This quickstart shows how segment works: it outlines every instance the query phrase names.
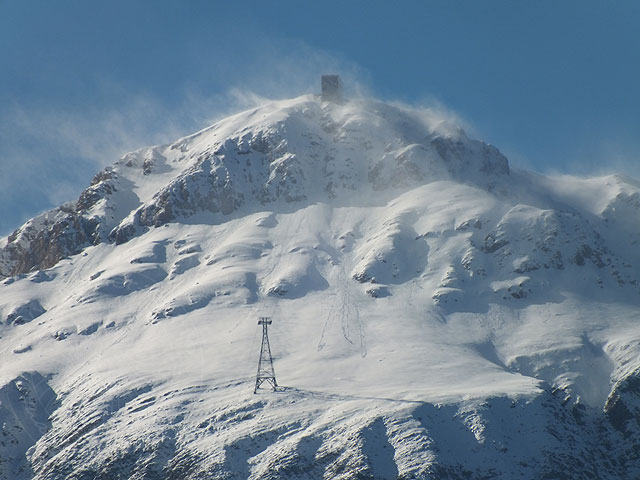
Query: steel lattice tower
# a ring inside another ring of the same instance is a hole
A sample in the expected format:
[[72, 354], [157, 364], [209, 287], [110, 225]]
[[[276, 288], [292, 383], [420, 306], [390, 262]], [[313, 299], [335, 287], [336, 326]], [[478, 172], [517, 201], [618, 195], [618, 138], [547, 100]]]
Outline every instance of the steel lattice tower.
[[254, 395], [263, 383], [266, 382], [270, 384], [275, 392], [278, 386], [276, 380], [268, 335], [268, 325], [272, 324], [272, 321], [267, 317], [260, 317], [257, 325], [262, 325], [262, 340], [254, 393]]

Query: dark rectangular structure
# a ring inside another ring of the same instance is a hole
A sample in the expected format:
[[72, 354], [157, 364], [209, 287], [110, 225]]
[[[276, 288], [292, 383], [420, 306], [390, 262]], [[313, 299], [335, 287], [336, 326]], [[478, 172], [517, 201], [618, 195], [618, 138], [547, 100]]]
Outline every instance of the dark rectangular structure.
[[342, 90], [342, 84], [339, 75], [322, 75], [321, 79], [322, 93], [322, 101], [329, 101], [337, 103], [341, 103], [343, 101]]

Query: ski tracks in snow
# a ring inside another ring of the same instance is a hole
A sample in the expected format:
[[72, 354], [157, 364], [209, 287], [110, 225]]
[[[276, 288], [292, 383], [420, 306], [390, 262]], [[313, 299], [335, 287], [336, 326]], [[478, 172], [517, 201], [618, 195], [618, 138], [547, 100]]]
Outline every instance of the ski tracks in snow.
[[337, 279], [338, 287], [338, 291], [335, 295], [323, 326], [317, 348], [319, 352], [326, 346], [328, 333], [332, 325], [338, 317], [340, 318], [342, 334], [345, 340], [353, 346], [355, 343], [352, 337], [354, 335], [353, 330], [357, 330], [355, 334], [359, 337], [360, 351], [363, 358], [367, 355], [366, 332], [356, 303], [352, 301], [350, 293], [350, 287], [344, 266], [343, 265]]

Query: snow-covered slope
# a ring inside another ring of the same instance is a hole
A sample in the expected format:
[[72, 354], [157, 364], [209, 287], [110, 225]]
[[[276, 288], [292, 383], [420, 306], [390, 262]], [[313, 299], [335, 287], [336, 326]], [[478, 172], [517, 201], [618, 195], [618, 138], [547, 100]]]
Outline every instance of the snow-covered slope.
[[[588, 179], [542, 176], [509, 168], [506, 158], [494, 147], [467, 137], [463, 131], [429, 113], [362, 99], [337, 105], [306, 96], [243, 112], [172, 144], [135, 151], [97, 175], [78, 200], [33, 219], [0, 243], [0, 425], [0, 478], [408, 478], [635, 478], [639, 476], [640, 353], [639, 296], [640, 184], [619, 176]], [[252, 393], [260, 343], [259, 316], [273, 317], [270, 333], [280, 391]]]

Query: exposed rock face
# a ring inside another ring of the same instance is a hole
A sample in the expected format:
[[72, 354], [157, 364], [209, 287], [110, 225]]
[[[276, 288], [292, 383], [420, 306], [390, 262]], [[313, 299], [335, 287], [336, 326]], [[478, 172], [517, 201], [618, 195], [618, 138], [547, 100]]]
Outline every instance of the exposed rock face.
[[102, 203], [107, 203], [108, 199], [116, 190], [116, 181], [117, 177], [112, 168], [107, 168], [94, 176], [89, 187], [83, 191], [77, 201], [68, 203], [35, 217], [13, 232], [7, 239], [6, 245], [0, 251], [0, 277], [4, 277], [52, 267], [63, 258], [80, 253], [86, 246], [98, 244], [106, 239], [106, 224], [108, 223], [103, 214], [94, 212], [94, 209]]
[[[110, 233], [109, 238], [119, 244], [129, 239], [135, 231], [134, 225], [159, 227], [180, 217], [189, 217], [199, 212], [221, 213], [228, 216], [244, 203], [244, 195], [234, 189], [229, 173], [219, 159], [215, 159], [206, 158], [199, 161], [185, 172], [156, 194], [153, 202], [142, 207], [135, 212], [132, 222], [124, 224]], [[216, 162], [220, 168], [213, 168]]]
[[604, 411], [612, 425], [621, 432], [627, 435], [634, 434], [637, 440], [640, 433], [640, 425], [637, 421], [640, 416], [640, 377], [636, 371], [617, 383], [613, 388], [608, 398], [604, 407]]
[[2, 276], [16, 275], [38, 269], [44, 269], [54, 266], [61, 259], [81, 252], [84, 247], [100, 241], [99, 228], [99, 220], [89, 219], [78, 213], [72, 205], [67, 205], [47, 213], [26, 224], [8, 237], [8, 243], [1, 252], [3, 268], [0, 272]]
[[569, 262], [582, 267], [587, 261], [601, 269], [608, 267], [612, 272], [621, 267], [622, 261], [615, 256], [606, 245], [599, 233], [595, 231], [585, 218], [574, 212], [562, 212], [536, 209], [529, 206], [517, 205], [506, 213], [494, 229], [487, 233], [480, 247], [483, 252], [494, 255], [501, 265], [512, 264], [516, 273], [523, 273], [544, 268], [564, 269]]
[[29, 322], [46, 312], [46, 311], [37, 300], [32, 300], [13, 309], [6, 317], [6, 322], [16, 325], [21, 325]]

